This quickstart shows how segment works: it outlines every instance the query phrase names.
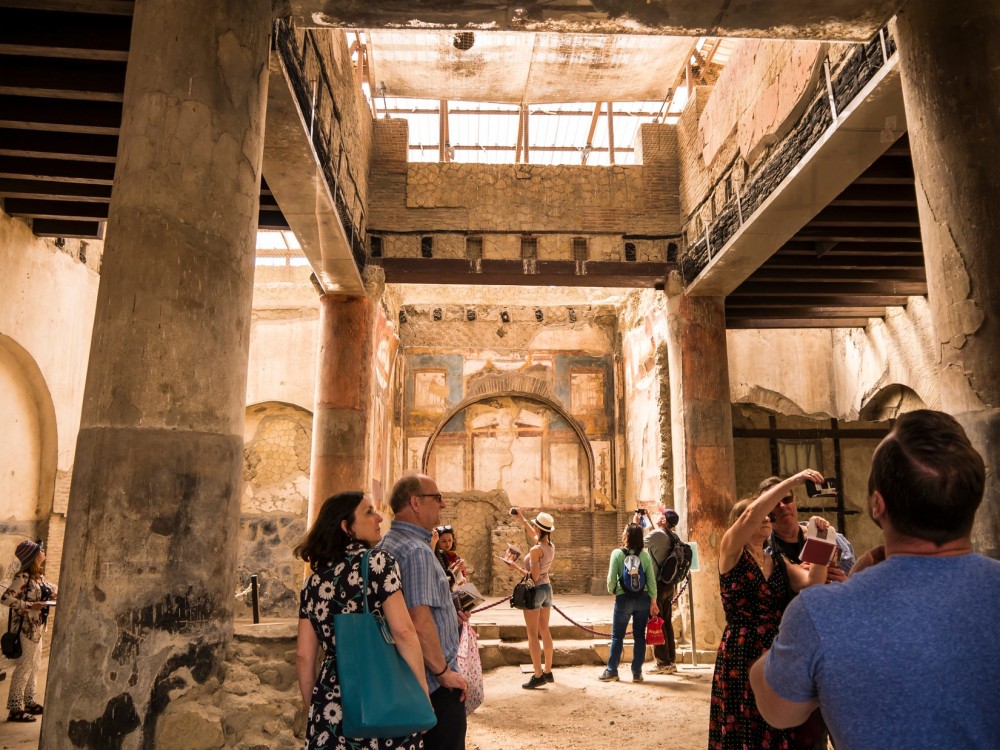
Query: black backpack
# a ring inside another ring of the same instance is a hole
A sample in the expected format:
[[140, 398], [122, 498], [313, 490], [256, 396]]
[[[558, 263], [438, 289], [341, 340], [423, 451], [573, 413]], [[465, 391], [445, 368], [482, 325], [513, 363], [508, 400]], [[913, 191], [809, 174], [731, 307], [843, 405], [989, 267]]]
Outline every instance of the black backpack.
[[684, 542], [672, 530], [666, 530], [672, 541], [671, 548], [664, 560], [658, 562], [657, 575], [658, 585], [673, 586], [685, 579], [689, 572], [692, 563], [693, 551], [690, 545]]

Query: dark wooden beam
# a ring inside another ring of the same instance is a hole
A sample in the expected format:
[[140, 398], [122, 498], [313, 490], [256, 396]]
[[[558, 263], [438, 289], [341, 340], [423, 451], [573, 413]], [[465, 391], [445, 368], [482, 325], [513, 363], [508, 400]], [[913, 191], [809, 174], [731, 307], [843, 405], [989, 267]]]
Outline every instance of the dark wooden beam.
[[748, 282], [780, 281], [805, 282], [816, 285], [836, 282], [897, 281], [907, 281], [926, 282], [926, 274], [923, 266], [910, 268], [874, 269], [863, 269], [859, 270], [818, 266], [813, 268], [778, 268], [768, 262], [749, 277]]
[[890, 433], [888, 428], [844, 428], [805, 428], [801, 429], [787, 428], [764, 429], [760, 428], [733, 428], [733, 438], [752, 438], [802, 440], [837, 437], [843, 439], [865, 439], [880, 440]]
[[916, 207], [848, 206], [829, 206], [822, 210], [806, 225], [812, 227], [919, 227], [919, 219]]
[[263, 230], [290, 230], [289, 223], [280, 210], [273, 210], [261, 209], [258, 213], [258, 229]]
[[811, 224], [800, 229], [792, 239], [796, 241], [828, 241], [842, 243], [879, 241], [884, 242], [921, 243], [919, 227], [885, 227], [881, 226], [867, 227], [852, 226], [834, 227], [812, 226]]
[[735, 318], [791, 318], [824, 317], [884, 317], [887, 308], [881, 306], [859, 307], [847, 307], [806, 305], [782, 307], [772, 306], [770, 301], [761, 301], [759, 306], [735, 307], [726, 307], [727, 321], [731, 316]]
[[68, 64], [64, 61], [52, 58], [10, 55], [0, 55], [0, 94], [7, 94], [101, 101], [121, 102], [123, 98], [126, 63], [118, 62], [79, 60]]
[[0, 178], [0, 195], [9, 198], [16, 198], [102, 202], [107, 203], [110, 199], [112, 189], [110, 185], [82, 183], [73, 183], [35, 180]]
[[0, 97], [0, 127], [66, 132], [75, 132], [117, 136], [119, 130], [122, 113], [121, 103], [111, 102], [79, 101], [68, 102], [60, 99], [8, 95]]
[[906, 185], [915, 183], [911, 157], [907, 154], [898, 156], [882, 156], [859, 177], [855, 180], [854, 184]]
[[84, 133], [64, 133], [8, 128], [0, 128], [0, 154], [46, 159], [65, 159], [100, 162], [114, 164], [117, 156], [118, 140], [116, 136], [99, 135]]
[[796, 295], [780, 294], [773, 294], [765, 300], [757, 299], [751, 296], [736, 296], [730, 295], [726, 300], [727, 309], [741, 309], [758, 307], [763, 303], [770, 307], [798, 307], [812, 305], [834, 307], [871, 307], [875, 306], [896, 307], [904, 307], [909, 299], [908, 295], [898, 295], [885, 294], [881, 295], [817, 294]]
[[134, 0], [0, 0], [0, 7], [50, 11], [84, 13], [103, 15], [133, 16], [134, 11]]
[[4, 198], [4, 211], [13, 216], [37, 218], [86, 221], [92, 219], [107, 220], [109, 203], [48, 200], [13, 198]]
[[831, 202], [829, 206], [849, 206], [916, 207], [916, 198], [915, 189], [910, 185], [882, 185], [854, 183], [847, 188]]
[[385, 272], [386, 281], [392, 283], [443, 284], [480, 284], [581, 287], [579, 286], [650, 288], [663, 279], [667, 269], [664, 264], [633, 262], [586, 262], [586, 274], [578, 275], [576, 261], [536, 261], [537, 273], [525, 274], [522, 260], [483, 259], [480, 264], [481, 272], [476, 274], [473, 264], [464, 259], [383, 258], [381, 263]]
[[0, 154], [0, 177], [88, 183], [112, 185], [116, 165], [109, 163], [79, 161], [60, 159], [40, 159], [15, 156], [7, 156]]
[[[874, 241], [857, 241], [838, 244], [823, 257], [873, 256], [885, 254], [891, 254], [894, 258], [904, 255], [914, 255], [922, 257], [922, 247], [920, 242], [914, 242], [901, 243], [897, 241]], [[815, 240], [794, 240], [788, 242], [779, 249], [776, 255], [785, 256], [801, 256], [806, 255], [814, 258], [816, 254]]]
[[88, 239], [102, 239], [102, 223], [94, 221], [69, 221], [46, 219], [35, 219], [31, 222], [33, 234], [42, 237], [46, 236]]
[[807, 285], [773, 282], [756, 282], [752, 281], [743, 282], [729, 297], [756, 296], [760, 295], [779, 296], [786, 299], [796, 298], [805, 299], [845, 295], [858, 296], [912, 296], [927, 295], [927, 286], [926, 282], [908, 281], [834, 282]]
[[37, 9], [16, 9], [0, 7], [0, 53], [5, 54], [94, 60], [127, 61], [131, 29], [131, 18], [127, 16], [111, 16]]
[[833, 328], [864, 328], [869, 324], [869, 319], [865, 317], [852, 318], [848, 317], [840, 318], [827, 317], [815, 318], [742, 318], [730, 320], [727, 316], [726, 327], [730, 329], [792, 329]]
[[923, 269], [925, 264], [921, 253], [902, 255], [836, 255], [831, 251], [820, 259], [813, 256], [776, 254], [759, 269], [855, 269], [861, 271], [871, 270], [914, 269]]

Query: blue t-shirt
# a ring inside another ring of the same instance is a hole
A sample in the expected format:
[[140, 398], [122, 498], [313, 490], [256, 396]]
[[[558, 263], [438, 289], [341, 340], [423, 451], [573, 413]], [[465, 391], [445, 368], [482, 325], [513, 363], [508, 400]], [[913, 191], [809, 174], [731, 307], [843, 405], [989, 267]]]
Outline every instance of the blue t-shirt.
[[838, 750], [882, 750], [922, 748], [1000, 748], [1000, 645], [996, 620], [1000, 617], [1000, 562], [975, 554], [950, 557], [893, 556], [842, 583], [807, 588], [788, 605], [765, 665], [764, 675], [771, 688], [786, 700], [802, 702], [817, 698]]

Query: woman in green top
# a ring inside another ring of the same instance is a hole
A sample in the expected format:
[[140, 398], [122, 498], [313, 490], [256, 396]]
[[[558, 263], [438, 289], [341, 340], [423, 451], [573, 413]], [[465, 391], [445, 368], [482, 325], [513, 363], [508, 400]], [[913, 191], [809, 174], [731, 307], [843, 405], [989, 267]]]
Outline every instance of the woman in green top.
[[[642, 670], [646, 648], [646, 629], [649, 618], [658, 614], [656, 599], [656, 578], [651, 556], [643, 548], [643, 531], [641, 526], [633, 523], [628, 525], [622, 534], [622, 547], [612, 551], [607, 580], [608, 592], [616, 595], [610, 653], [606, 669], [598, 678], [602, 681], [618, 681], [618, 666], [623, 650], [625, 633], [631, 619], [633, 627], [633, 655], [631, 667], [634, 682], [643, 682]], [[636, 569], [630, 570], [626, 565], [632, 555], [638, 556], [642, 574]], [[624, 575], [632, 579], [627, 587], [623, 582]], [[632, 592], [629, 587], [641, 589]], [[644, 582], [637, 581], [641, 577], [645, 578]]]

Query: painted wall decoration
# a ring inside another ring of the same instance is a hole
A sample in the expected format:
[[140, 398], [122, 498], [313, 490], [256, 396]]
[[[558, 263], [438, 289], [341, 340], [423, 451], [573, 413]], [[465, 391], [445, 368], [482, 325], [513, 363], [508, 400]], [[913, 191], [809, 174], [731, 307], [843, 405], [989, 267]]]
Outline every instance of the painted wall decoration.
[[[547, 404], [521, 397], [495, 397], [471, 404], [453, 416], [434, 442], [428, 458], [427, 469], [444, 492], [505, 491], [512, 504], [533, 507], [586, 508], [590, 506], [589, 470], [587, 454], [577, 434], [563, 417]], [[462, 432], [448, 428], [452, 421], [464, 425]]]
[[[596, 490], [599, 508], [610, 505], [614, 473], [611, 465], [613, 385], [611, 357], [575, 352], [527, 351], [438, 351], [413, 349], [406, 354], [404, 397], [407, 469], [426, 468], [444, 492], [505, 491], [512, 503], [532, 507], [591, 508]], [[605, 468], [600, 484], [592, 487], [590, 454], [595, 446], [604, 453]], [[429, 454], [427, 440], [436, 433]]]
[[394, 323], [388, 317], [380, 304], [375, 310], [373, 325], [372, 399], [369, 424], [368, 479], [373, 501], [377, 507], [384, 507], [391, 484], [391, 457], [392, 421], [394, 391], [392, 387], [395, 371], [399, 340]]
[[665, 357], [667, 334], [667, 319], [663, 309], [652, 309], [640, 320], [639, 325], [624, 333], [622, 339], [624, 366], [626, 444], [629, 448], [626, 460], [626, 503], [659, 503], [672, 496], [673, 486], [666, 486], [665, 465], [661, 440], [661, 418], [669, 419], [669, 399], [664, 394], [668, 380]]

